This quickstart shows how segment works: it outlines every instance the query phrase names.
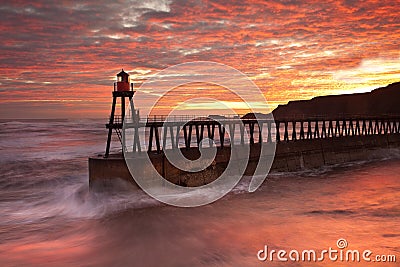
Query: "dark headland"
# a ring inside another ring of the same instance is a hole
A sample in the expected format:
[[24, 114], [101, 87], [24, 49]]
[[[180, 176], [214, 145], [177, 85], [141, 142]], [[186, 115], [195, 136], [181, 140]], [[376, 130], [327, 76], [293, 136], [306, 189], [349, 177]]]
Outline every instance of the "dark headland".
[[396, 82], [385, 87], [379, 88], [369, 92], [344, 95], [339, 95], [319, 96], [309, 100], [305, 100], [289, 101], [288, 104], [278, 106], [273, 112], [274, 118], [280, 120], [289, 119], [295, 117], [309, 118], [319, 116], [327, 118], [334, 118], [340, 116], [380, 117], [391, 116], [400, 116], [400, 82]]
[[[316, 168], [326, 165], [338, 164], [352, 161], [377, 159], [387, 157], [388, 153], [399, 153], [400, 143], [400, 81], [370, 92], [345, 95], [320, 96], [309, 100], [291, 101], [287, 104], [278, 106], [273, 112], [275, 123], [264, 121], [264, 128], [280, 129], [275, 134], [260, 142], [276, 142], [276, 150], [273, 160], [271, 171], [296, 171], [304, 169]], [[166, 160], [163, 151], [140, 152], [145, 156], [149, 155], [155, 168], [169, 181], [185, 186], [197, 186], [211, 182], [220, 175], [231, 158], [230, 149], [218, 148], [217, 156], [212, 167], [198, 173], [187, 173], [176, 168]], [[133, 182], [122, 154], [104, 158], [100, 156], [89, 158], [89, 183], [115, 178], [121, 178]], [[261, 146], [257, 135], [250, 147], [250, 157], [245, 174], [250, 175], [254, 172], [259, 160]], [[189, 146], [180, 150], [188, 158], [197, 158], [198, 148]], [[247, 114], [242, 119], [247, 119], [248, 126], [258, 129], [258, 123], [254, 121], [254, 114]]]

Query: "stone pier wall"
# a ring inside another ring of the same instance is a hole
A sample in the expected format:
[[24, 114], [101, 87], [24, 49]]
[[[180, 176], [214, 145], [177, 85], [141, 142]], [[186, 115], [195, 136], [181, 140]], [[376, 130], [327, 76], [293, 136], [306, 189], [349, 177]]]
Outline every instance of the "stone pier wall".
[[[390, 135], [350, 136], [346, 136], [338, 138], [310, 139], [283, 142], [279, 142], [276, 147], [275, 157], [272, 166], [271, 171], [296, 171], [304, 169], [318, 168], [322, 166], [361, 160], [366, 160], [382, 158], [386, 156], [385, 153], [390, 153], [391, 149], [396, 149], [400, 148], [400, 134], [392, 134]], [[223, 149], [218, 148], [217, 156], [214, 163], [204, 171], [195, 174], [184, 172], [176, 168], [168, 162], [162, 152], [158, 154], [154, 152], [149, 152], [154, 166], [161, 175], [171, 182], [185, 186], [197, 186], [211, 182], [221, 174], [228, 163], [230, 159], [230, 149], [226, 147]], [[111, 155], [107, 158], [100, 157], [89, 157], [89, 183], [91, 184], [95, 182], [109, 179], [120, 178], [134, 183], [129, 172], [122, 155]], [[250, 158], [245, 174], [249, 175], [253, 173], [258, 162], [259, 148], [258, 144], [251, 145]], [[198, 157], [198, 148], [191, 148], [189, 149], [182, 149], [182, 153], [189, 159]]]

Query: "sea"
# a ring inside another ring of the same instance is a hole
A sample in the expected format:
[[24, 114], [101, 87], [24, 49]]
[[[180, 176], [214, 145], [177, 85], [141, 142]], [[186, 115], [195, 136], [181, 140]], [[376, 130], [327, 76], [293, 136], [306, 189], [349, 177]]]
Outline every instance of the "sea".
[[280, 266], [400, 266], [400, 150], [383, 150], [381, 159], [354, 162], [289, 173], [270, 173], [261, 187], [251, 194], [247, 190], [250, 177], [244, 177], [230, 193], [218, 201], [204, 206], [192, 208], [182, 208], [165, 205], [152, 198], [139, 189], [134, 189], [126, 182], [118, 180], [89, 189], [88, 180], [88, 156], [104, 153], [107, 134], [103, 120], [1, 120], [0, 126], [0, 266]]

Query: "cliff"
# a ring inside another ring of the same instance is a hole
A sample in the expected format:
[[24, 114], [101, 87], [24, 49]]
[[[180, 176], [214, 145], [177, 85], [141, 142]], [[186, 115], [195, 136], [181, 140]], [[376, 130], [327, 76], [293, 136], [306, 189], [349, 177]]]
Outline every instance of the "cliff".
[[328, 117], [329, 118], [341, 116], [390, 116], [395, 115], [400, 116], [400, 82], [397, 82], [384, 87], [376, 89], [370, 92], [345, 95], [339, 95], [321, 96], [313, 98], [309, 100], [290, 101], [287, 105], [279, 105], [273, 112], [275, 120], [297, 118], [324, 117]]

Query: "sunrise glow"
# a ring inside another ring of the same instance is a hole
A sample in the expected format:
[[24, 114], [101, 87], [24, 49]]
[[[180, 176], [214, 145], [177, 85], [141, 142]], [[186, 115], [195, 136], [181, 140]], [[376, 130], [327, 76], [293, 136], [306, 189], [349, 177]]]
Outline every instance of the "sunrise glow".
[[[136, 89], [152, 75], [172, 65], [193, 61], [214, 61], [231, 66], [246, 74], [262, 91], [272, 107], [298, 99], [307, 99], [320, 95], [365, 92], [400, 80], [400, 22], [397, 5], [392, 1], [248, 1], [181, 1], [167, 0], [107, 2], [86, 0], [77, 4], [65, 2], [44, 2], [26, 3], [22, 1], [3, 3], [0, 9], [0, 104], [1, 118], [39, 118], [106, 117], [110, 108], [112, 85], [115, 75], [122, 68], [129, 72]], [[224, 102], [234, 108], [243, 108], [242, 104], [227, 96]], [[173, 101], [183, 102], [185, 97]]]

